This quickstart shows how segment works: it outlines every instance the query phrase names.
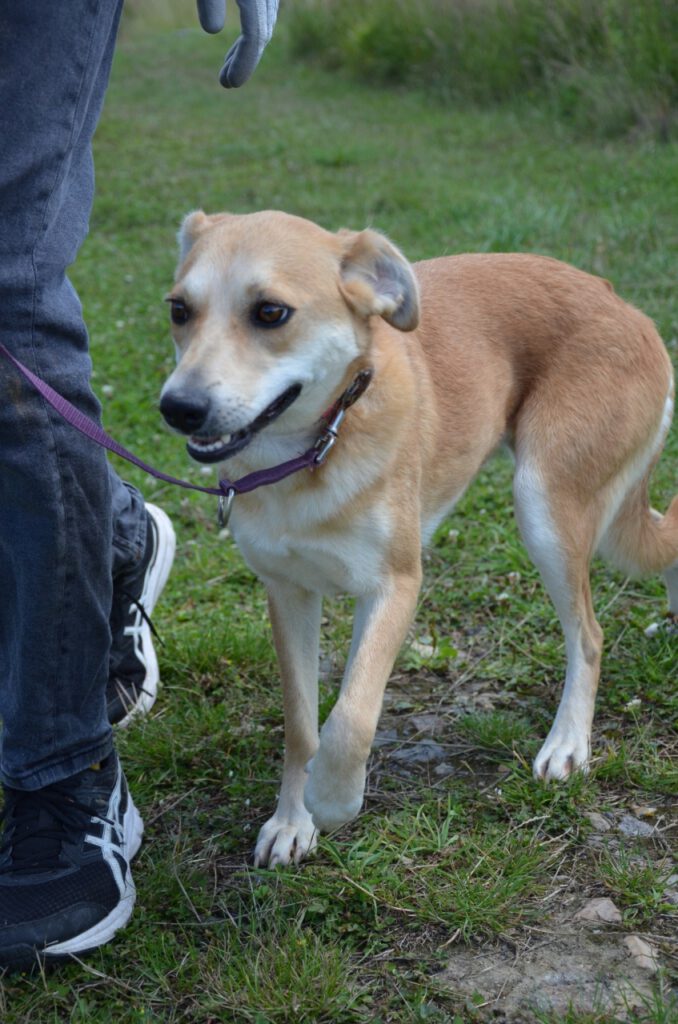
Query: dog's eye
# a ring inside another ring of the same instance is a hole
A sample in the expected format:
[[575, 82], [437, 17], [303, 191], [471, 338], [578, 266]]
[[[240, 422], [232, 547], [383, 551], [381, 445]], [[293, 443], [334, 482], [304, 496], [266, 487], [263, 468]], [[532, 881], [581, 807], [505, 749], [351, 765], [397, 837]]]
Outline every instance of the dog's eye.
[[293, 311], [290, 307], [285, 306], [274, 303], [263, 302], [256, 305], [253, 310], [253, 320], [258, 325], [268, 327], [277, 327], [288, 321]]
[[183, 300], [177, 299], [170, 299], [170, 315], [173, 323], [180, 326], [186, 324], [190, 317], [190, 312], [189, 308]]

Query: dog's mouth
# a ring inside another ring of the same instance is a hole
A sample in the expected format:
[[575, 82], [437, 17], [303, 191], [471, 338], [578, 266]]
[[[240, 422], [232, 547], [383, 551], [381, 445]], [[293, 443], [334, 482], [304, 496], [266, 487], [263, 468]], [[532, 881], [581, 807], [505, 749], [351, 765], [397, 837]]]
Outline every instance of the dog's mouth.
[[302, 386], [299, 382], [288, 388], [270, 404], [246, 427], [229, 435], [215, 436], [192, 435], [187, 442], [187, 453], [196, 461], [209, 464], [224, 461], [244, 449], [251, 441], [256, 434], [275, 420], [290, 407], [300, 394]]

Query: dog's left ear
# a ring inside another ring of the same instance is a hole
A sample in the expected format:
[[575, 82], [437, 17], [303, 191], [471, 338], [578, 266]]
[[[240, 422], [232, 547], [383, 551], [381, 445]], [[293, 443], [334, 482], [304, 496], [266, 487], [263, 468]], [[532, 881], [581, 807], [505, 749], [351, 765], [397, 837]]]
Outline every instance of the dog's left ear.
[[402, 253], [383, 235], [369, 228], [359, 233], [340, 232], [340, 238], [346, 242], [341, 264], [340, 289], [347, 302], [360, 315], [367, 317], [377, 314], [401, 331], [412, 331], [419, 323], [419, 289], [411, 266]]
[[181, 266], [197, 239], [210, 224], [210, 217], [201, 210], [197, 210], [188, 214], [183, 220], [177, 235], [177, 240], [179, 244], [179, 267]]

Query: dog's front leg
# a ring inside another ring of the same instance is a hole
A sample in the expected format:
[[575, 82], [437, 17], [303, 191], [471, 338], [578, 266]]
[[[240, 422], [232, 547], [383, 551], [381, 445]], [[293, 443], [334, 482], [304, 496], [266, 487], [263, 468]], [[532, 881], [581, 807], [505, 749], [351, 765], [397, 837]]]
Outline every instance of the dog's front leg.
[[260, 830], [254, 854], [255, 866], [297, 863], [316, 846], [317, 838], [311, 815], [304, 805], [303, 792], [306, 776], [305, 766], [318, 747], [318, 708], [317, 685], [321, 607], [321, 596], [294, 585], [266, 581], [270, 616], [281, 676], [285, 725], [285, 750], [282, 783], [276, 811]]
[[363, 800], [367, 762], [380, 714], [385, 686], [414, 614], [421, 581], [421, 570], [418, 564], [418, 572], [394, 575], [376, 593], [357, 599], [352, 645], [339, 697], [321, 731], [319, 748], [309, 765], [309, 776], [304, 793], [304, 800], [318, 829], [331, 830], [354, 818], [359, 812]]

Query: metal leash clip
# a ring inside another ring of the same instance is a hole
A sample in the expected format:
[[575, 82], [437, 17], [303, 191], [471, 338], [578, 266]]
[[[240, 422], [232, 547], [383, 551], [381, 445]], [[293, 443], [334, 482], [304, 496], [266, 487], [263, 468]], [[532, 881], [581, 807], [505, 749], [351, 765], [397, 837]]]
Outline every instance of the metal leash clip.
[[229, 488], [226, 494], [220, 495], [218, 501], [217, 521], [220, 528], [227, 528], [236, 494], [235, 488]]
[[344, 418], [346, 411], [353, 405], [366, 389], [372, 378], [374, 371], [370, 368], [366, 368], [358, 373], [352, 383], [340, 397], [333, 407], [335, 411], [315, 445], [316, 453], [314, 461], [314, 465], [322, 465], [337, 440], [338, 430]]
[[325, 460], [330, 451], [336, 442], [337, 438], [338, 429], [345, 416], [344, 408], [340, 408], [335, 414], [327, 425], [325, 429], [318, 439], [315, 445], [316, 453], [314, 461], [315, 465], [321, 465]]

